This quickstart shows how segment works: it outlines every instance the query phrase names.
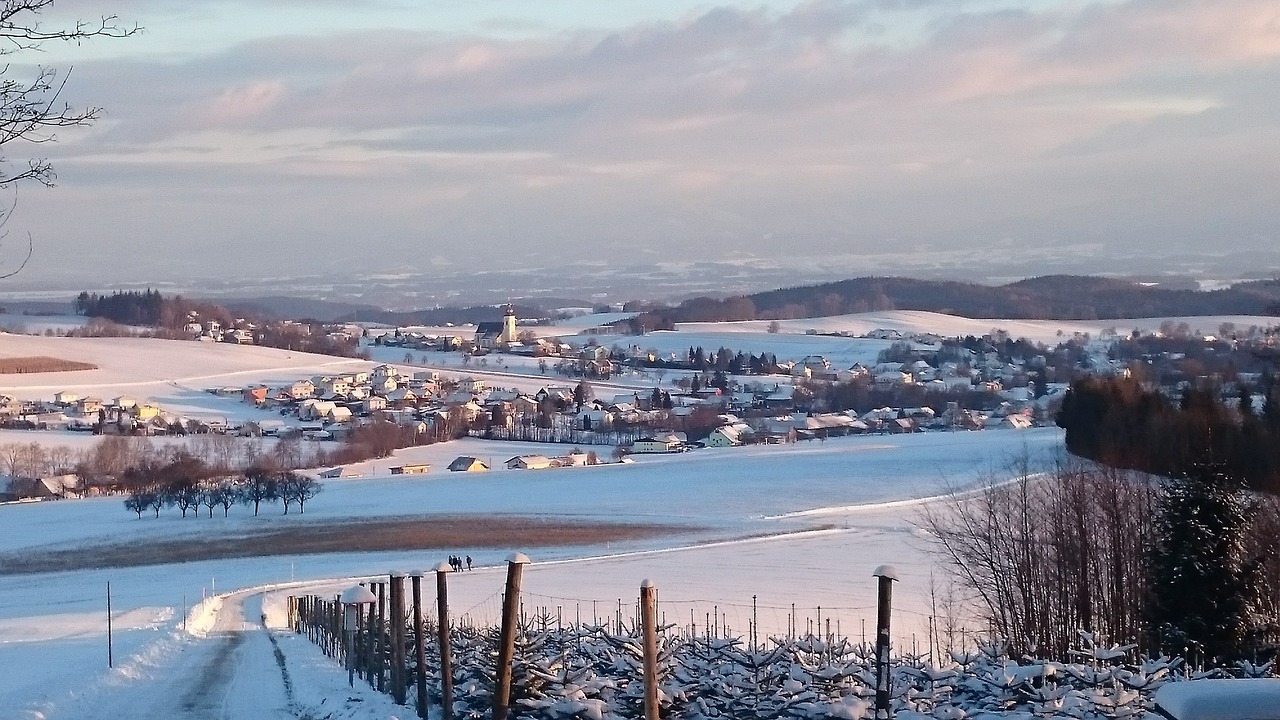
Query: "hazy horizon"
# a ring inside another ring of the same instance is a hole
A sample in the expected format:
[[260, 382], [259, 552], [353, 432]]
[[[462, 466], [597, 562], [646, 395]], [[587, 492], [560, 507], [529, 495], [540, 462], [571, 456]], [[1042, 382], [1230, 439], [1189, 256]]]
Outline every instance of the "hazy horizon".
[[74, 106], [98, 105], [107, 113], [94, 127], [62, 129], [55, 144], [5, 146], [11, 164], [34, 154], [54, 161], [59, 188], [21, 187], [0, 256], [8, 262], [29, 232], [36, 243], [32, 262], [3, 291], [54, 284], [262, 281], [278, 277], [468, 276], [496, 272], [645, 268], [710, 263], [796, 277], [797, 283], [868, 274], [1025, 276], [1063, 271], [1239, 276], [1280, 270], [1276, 193], [1280, 161], [1280, 5], [1257, 1], [939, 1], [694, 2], [406, 3], [378, 0], [357, 11], [329, 0], [174, 2], [173, 0], [59, 2], [43, 19], [48, 28], [112, 13], [146, 28], [140, 36], [12, 55], [13, 74], [36, 62], [72, 72], [63, 97]]

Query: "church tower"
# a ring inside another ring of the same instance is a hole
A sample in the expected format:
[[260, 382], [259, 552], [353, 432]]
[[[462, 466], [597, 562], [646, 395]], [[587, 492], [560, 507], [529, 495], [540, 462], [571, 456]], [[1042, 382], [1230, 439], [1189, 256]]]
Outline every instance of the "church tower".
[[516, 342], [517, 337], [515, 312], [513, 304], [508, 303], [504, 313], [502, 334], [499, 339], [499, 345], [506, 346]]

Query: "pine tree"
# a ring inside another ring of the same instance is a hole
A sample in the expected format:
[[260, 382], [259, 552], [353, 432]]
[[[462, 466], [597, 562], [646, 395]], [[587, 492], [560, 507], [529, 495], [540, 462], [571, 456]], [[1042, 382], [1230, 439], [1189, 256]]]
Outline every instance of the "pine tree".
[[1157, 511], [1155, 544], [1149, 557], [1153, 597], [1150, 606], [1151, 627], [1167, 650], [1179, 653], [1184, 647], [1199, 650], [1207, 661], [1221, 663], [1241, 657], [1251, 630], [1250, 609], [1256, 605], [1250, 573], [1246, 563], [1244, 542], [1250, 507], [1241, 482], [1226, 472], [1224, 464], [1202, 460], [1167, 483]]

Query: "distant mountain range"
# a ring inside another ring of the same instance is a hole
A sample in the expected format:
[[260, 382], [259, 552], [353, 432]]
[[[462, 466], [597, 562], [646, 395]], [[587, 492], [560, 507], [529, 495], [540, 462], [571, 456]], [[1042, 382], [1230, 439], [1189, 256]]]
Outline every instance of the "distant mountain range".
[[1091, 276], [1056, 275], [1032, 278], [997, 286], [951, 281], [923, 280], [898, 277], [867, 277], [723, 298], [695, 297], [663, 313], [675, 322], [802, 318], [887, 310], [922, 310], [978, 318], [1079, 320], [1196, 315], [1280, 315], [1280, 280], [1253, 281], [1214, 291], [1164, 288], [1148, 284]]
[[[673, 306], [664, 303], [628, 302], [627, 310], [646, 311], [643, 325], [650, 329], [676, 322], [693, 322], [804, 318], [889, 310], [922, 310], [975, 318], [1006, 319], [1092, 320], [1120, 318], [1211, 315], [1280, 315], [1280, 279], [1241, 282], [1224, 289], [1205, 291], [1192, 289], [1193, 281], [1165, 284], [1079, 275], [1047, 275], [999, 285], [886, 276], [866, 277], [738, 295], [693, 297]], [[244, 298], [221, 297], [205, 300], [223, 306], [234, 316], [273, 319], [310, 319], [326, 322], [363, 321], [399, 325], [435, 325], [477, 323], [501, 319], [502, 304], [452, 306], [410, 311], [391, 311], [373, 304], [276, 295]], [[552, 318], [560, 308], [591, 308], [593, 303], [578, 298], [516, 299], [516, 315], [523, 319]], [[71, 313], [70, 302], [12, 300], [4, 304], [10, 314]]]
[[[312, 319], [324, 322], [373, 322], [399, 326], [461, 324], [501, 320], [505, 307], [500, 304], [456, 306], [410, 311], [392, 311], [373, 305], [284, 296], [270, 296], [257, 298], [235, 299], [223, 298], [218, 303], [237, 315], [276, 319]], [[520, 300], [514, 302], [517, 317], [540, 318], [550, 317], [556, 309], [568, 307], [591, 307], [590, 303], [579, 300], [558, 298], [540, 298], [536, 302]]]

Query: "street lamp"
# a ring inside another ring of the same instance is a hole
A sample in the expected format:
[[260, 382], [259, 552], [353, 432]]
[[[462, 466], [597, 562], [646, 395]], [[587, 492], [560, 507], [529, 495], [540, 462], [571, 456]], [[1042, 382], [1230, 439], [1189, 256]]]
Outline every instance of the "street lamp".
[[347, 657], [347, 666], [349, 677], [349, 686], [354, 687], [354, 657], [355, 653], [354, 637], [362, 605], [377, 603], [377, 597], [366, 587], [362, 585], [357, 585], [348, 589], [341, 594], [340, 599], [344, 608], [344, 623]]

